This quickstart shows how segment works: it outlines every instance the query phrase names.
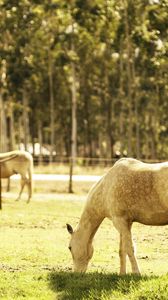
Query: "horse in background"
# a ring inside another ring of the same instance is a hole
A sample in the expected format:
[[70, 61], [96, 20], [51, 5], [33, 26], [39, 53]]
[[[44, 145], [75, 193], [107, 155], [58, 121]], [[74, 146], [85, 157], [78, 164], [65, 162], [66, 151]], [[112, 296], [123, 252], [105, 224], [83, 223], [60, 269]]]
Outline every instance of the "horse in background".
[[25, 185], [27, 185], [28, 189], [28, 197], [27, 202], [30, 202], [31, 196], [32, 198], [33, 183], [32, 179], [33, 171], [33, 158], [31, 154], [29, 152], [25, 151], [16, 150], [14, 151], [7, 152], [5, 153], [1, 153], [0, 155], [1, 175], [0, 173], [1, 178], [5, 178], [9, 179], [12, 175], [16, 174], [20, 174], [21, 176], [21, 189], [18, 197], [16, 200], [20, 200]]
[[168, 224], [168, 162], [150, 164], [141, 162], [135, 159], [127, 158], [122, 158], [116, 162], [112, 168], [97, 182], [89, 192], [86, 204], [77, 227], [73, 230], [72, 226], [67, 223], [67, 229], [71, 236], [69, 247], [72, 255], [74, 267], [74, 271], [81, 272], [85, 272], [89, 262], [93, 254], [93, 238], [101, 223], [106, 217], [110, 219], [120, 235], [120, 245], [119, 249], [120, 263], [120, 274], [126, 274], [126, 257], [128, 256], [130, 261], [133, 273], [141, 274], [139, 268], [135, 255], [131, 229], [133, 222], [137, 222], [146, 225], [151, 225], [156, 226]]

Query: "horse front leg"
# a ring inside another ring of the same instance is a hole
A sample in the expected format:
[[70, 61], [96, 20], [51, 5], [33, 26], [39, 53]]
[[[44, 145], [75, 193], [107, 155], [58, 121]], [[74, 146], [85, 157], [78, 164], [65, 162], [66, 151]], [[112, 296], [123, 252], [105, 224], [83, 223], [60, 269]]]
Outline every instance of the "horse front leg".
[[134, 252], [134, 248], [132, 239], [131, 230], [132, 223], [128, 221], [121, 217], [114, 217], [113, 220], [113, 224], [120, 234], [120, 248], [119, 252], [120, 258], [120, 274], [126, 274], [126, 255], [128, 255], [131, 265], [133, 273], [140, 274], [140, 272], [136, 258]]
[[131, 227], [130, 225], [130, 229], [128, 225], [128, 227], [126, 227], [124, 231], [124, 235], [123, 239], [125, 250], [129, 258], [131, 265], [132, 269], [132, 273], [136, 274], [140, 274], [139, 266], [138, 265], [135, 255], [134, 245], [132, 239], [131, 231]]
[[120, 275], [122, 275], [126, 274], [126, 253], [123, 240], [123, 236], [120, 232], [120, 246], [119, 250], [120, 264]]
[[139, 266], [138, 265], [135, 255], [134, 247], [131, 237], [128, 237], [128, 239], [126, 243], [127, 246], [126, 247], [127, 251], [126, 249], [131, 265], [132, 269], [132, 273], [136, 274], [140, 274]]

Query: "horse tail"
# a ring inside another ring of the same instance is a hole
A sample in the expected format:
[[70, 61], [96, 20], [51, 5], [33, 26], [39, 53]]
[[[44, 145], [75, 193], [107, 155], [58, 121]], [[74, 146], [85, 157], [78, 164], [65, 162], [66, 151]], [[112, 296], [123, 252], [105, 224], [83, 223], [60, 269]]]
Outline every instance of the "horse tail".
[[30, 153], [30, 157], [29, 162], [30, 162], [28, 170], [29, 184], [29, 196], [31, 199], [33, 192], [33, 158], [31, 154]]

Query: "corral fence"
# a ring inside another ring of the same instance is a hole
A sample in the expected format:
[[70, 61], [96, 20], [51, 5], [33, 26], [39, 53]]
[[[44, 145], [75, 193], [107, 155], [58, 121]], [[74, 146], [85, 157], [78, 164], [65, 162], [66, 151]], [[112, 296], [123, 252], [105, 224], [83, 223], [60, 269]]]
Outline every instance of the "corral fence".
[[[53, 173], [57, 173], [57, 168], [55, 168], [59, 165], [63, 165], [66, 166], [71, 170], [69, 174], [69, 181], [71, 186], [73, 181], [72, 177], [73, 173], [71, 166], [73, 160], [74, 166], [74, 168], [78, 166], [81, 167], [92, 167], [109, 168], [121, 157], [116, 157], [112, 159], [110, 158], [105, 158], [93, 157], [95, 158], [87, 157], [75, 157], [75, 158], [63, 156], [53, 156], [52, 159], [48, 156], [44, 156], [38, 157], [40, 156], [34, 156], [33, 158], [35, 167], [36, 166], [50, 166], [55, 172]], [[6, 161], [11, 159], [14, 157], [9, 157], [11, 158], [4, 159], [0, 161], [0, 211], [2, 208], [2, 164]], [[156, 163], [165, 161], [166, 160], [160, 159], [148, 159], [142, 158], [141, 160], [148, 163]]]
[[[121, 157], [108, 158], [92, 157], [75, 157], [77, 158], [73, 158], [73, 161], [74, 159], [76, 165], [81, 166], [98, 166], [109, 167], [113, 165], [117, 160], [121, 158]], [[44, 165], [55, 165], [60, 164], [66, 165], [69, 166], [72, 160], [72, 157], [62, 156], [53, 156], [51, 160], [50, 156], [46, 156], [44, 155], [40, 157], [36, 155], [34, 157], [33, 155], [34, 165], [37, 166], [41, 164]], [[163, 159], [154, 159], [140, 158], [142, 161], [150, 163], [156, 163], [166, 161]]]

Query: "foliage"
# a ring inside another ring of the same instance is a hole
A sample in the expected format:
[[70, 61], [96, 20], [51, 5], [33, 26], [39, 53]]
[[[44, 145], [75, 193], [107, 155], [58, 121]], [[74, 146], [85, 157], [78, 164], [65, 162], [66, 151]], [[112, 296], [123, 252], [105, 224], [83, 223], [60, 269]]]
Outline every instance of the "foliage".
[[[168, 1], [143, 1], [138, 0], [112, 1], [85, 1], [81, 0], [65, 1], [38, 1], [26, 0], [16, 1], [0, 0], [1, 32], [0, 55], [1, 93], [4, 103], [13, 102], [14, 125], [16, 130], [15, 139], [18, 144], [23, 138], [23, 133], [20, 137], [18, 131], [19, 118], [23, 111], [23, 95], [26, 91], [28, 102], [28, 112], [31, 141], [39, 141], [39, 128], [41, 128], [43, 143], [50, 143], [50, 136], [54, 131], [54, 142], [57, 153], [61, 155], [70, 155], [71, 133], [71, 85], [73, 78], [71, 68], [71, 63], [75, 63], [77, 95], [77, 113], [78, 133], [77, 138], [78, 156], [103, 157], [114, 157], [117, 143], [121, 154], [125, 151], [128, 155], [143, 158], [156, 158], [165, 159], [167, 155], [167, 108], [168, 84], [167, 67], [168, 63], [167, 56], [168, 47], [167, 36], [168, 14]], [[52, 92], [54, 99], [54, 107], [50, 107], [50, 99]], [[53, 114], [55, 128], [51, 129], [51, 114]], [[53, 89], [50, 84], [50, 75], [52, 75]]]

